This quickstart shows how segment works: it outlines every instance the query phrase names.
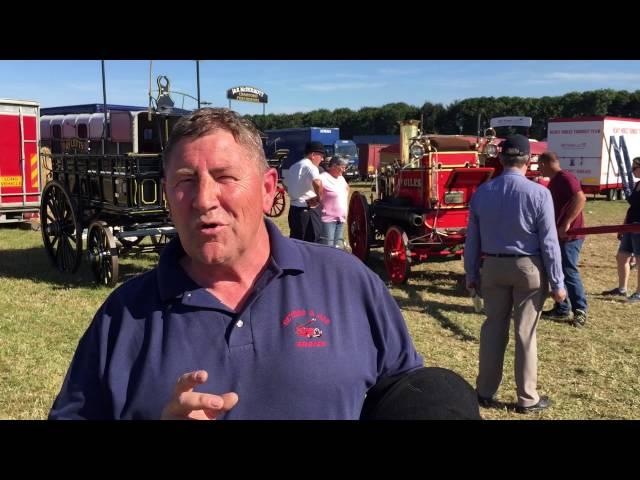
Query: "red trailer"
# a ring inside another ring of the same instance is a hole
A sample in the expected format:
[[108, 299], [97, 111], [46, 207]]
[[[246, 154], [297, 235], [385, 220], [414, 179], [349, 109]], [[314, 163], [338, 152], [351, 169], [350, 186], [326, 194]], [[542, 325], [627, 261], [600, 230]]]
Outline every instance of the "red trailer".
[[390, 145], [388, 144], [373, 144], [361, 143], [357, 145], [359, 156], [359, 171], [361, 179], [365, 180], [374, 176], [376, 170], [379, 169], [380, 161], [380, 151]]
[[38, 216], [41, 192], [41, 176], [38, 150], [40, 137], [39, 132], [39, 104], [35, 102], [9, 99], [0, 99], [0, 223], [19, 222]]

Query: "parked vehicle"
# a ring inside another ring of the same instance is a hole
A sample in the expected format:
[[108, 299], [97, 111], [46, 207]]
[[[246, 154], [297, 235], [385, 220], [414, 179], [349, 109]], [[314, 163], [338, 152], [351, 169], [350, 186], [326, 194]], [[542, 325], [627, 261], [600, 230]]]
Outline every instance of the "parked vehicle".
[[550, 119], [548, 125], [548, 147], [559, 156], [562, 169], [571, 172], [580, 180], [584, 193], [603, 194], [610, 200], [623, 199], [623, 190], [628, 174], [630, 159], [640, 156], [640, 119], [603, 116], [593, 116], [591, 117], [561, 118]]
[[[532, 124], [532, 117], [510, 117], [495, 117], [490, 120], [490, 127], [484, 131], [484, 135], [477, 138], [480, 155], [480, 161], [481, 165], [494, 168], [494, 177], [498, 175], [502, 172], [503, 168], [498, 158], [502, 143], [508, 135], [516, 133], [522, 134], [529, 137], [529, 129]], [[542, 178], [538, 169], [538, 156], [548, 150], [548, 143], [529, 138], [530, 144], [530, 152], [531, 158], [526, 176], [537, 181], [542, 184], [546, 184], [549, 182]]]
[[279, 174], [284, 177], [284, 173], [294, 163], [303, 158], [306, 143], [312, 141], [320, 142], [325, 146], [326, 163], [333, 155], [337, 154], [348, 157], [349, 165], [344, 175], [347, 181], [359, 177], [358, 165], [359, 161], [358, 151], [354, 142], [350, 140], [341, 140], [339, 128], [304, 127], [287, 129], [269, 130], [264, 132], [266, 136], [265, 145], [265, 152], [268, 159], [280, 159]]
[[40, 109], [38, 102], [7, 99], [0, 99], [0, 223], [7, 223], [20, 222], [38, 217], [39, 206], [41, 197], [42, 179], [39, 156], [40, 131], [39, 127]]
[[480, 185], [491, 177], [495, 169], [480, 166], [477, 142], [459, 136], [423, 134], [419, 130], [419, 121], [401, 122], [400, 142], [398, 146], [399, 155], [384, 164], [376, 174], [375, 195], [370, 205], [365, 195], [358, 192], [353, 193], [350, 201], [347, 222], [352, 253], [366, 263], [371, 248], [383, 247], [385, 268], [390, 281], [395, 284], [402, 284], [408, 280], [411, 265], [425, 261], [434, 256], [454, 256], [463, 254], [471, 197]]
[[375, 174], [375, 172], [380, 166], [380, 154], [381, 150], [389, 146], [389, 144], [379, 144], [359, 143], [357, 144], [359, 155], [359, 168], [360, 178], [364, 180], [372, 178]]

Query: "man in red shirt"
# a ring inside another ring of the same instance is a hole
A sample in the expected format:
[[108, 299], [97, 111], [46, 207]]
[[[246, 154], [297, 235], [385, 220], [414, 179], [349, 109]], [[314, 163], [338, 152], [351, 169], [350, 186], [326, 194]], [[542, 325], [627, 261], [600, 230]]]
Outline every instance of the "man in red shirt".
[[584, 226], [583, 209], [586, 202], [586, 198], [582, 190], [580, 182], [573, 174], [562, 170], [557, 155], [553, 152], [545, 152], [538, 158], [539, 168], [542, 175], [551, 179], [548, 186], [553, 199], [558, 236], [562, 258], [562, 264], [567, 292], [567, 298], [561, 303], [556, 303], [552, 309], [542, 313], [542, 318], [564, 321], [571, 321], [571, 310], [573, 310], [573, 326], [583, 327], [587, 320], [587, 304], [585, 290], [577, 267], [579, 256], [584, 240], [585, 235], [571, 236], [566, 233], [572, 228], [580, 228]]

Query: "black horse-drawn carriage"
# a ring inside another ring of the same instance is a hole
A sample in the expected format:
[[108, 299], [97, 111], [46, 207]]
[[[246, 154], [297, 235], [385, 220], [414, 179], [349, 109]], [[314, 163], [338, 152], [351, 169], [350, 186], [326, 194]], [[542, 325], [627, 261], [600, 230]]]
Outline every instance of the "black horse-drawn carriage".
[[[102, 105], [79, 106], [44, 109], [40, 121], [42, 145], [50, 156], [51, 179], [43, 190], [40, 210], [42, 235], [45, 248], [53, 264], [62, 272], [75, 272], [81, 263], [85, 230], [87, 257], [96, 282], [113, 287], [118, 281], [118, 258], [129, 253], [158, 252], [175, 233], [168, 214], [161, 184], [162, 162], [161, 153], [172, 127], [185, 111], [174, 111], [167, 113], [149, 112], [139, 107], [107, 106], [106, 116]], [[109, 136], [104, 134], [108, 124]], [[142, 242], [147, 236], [151, 242]]]

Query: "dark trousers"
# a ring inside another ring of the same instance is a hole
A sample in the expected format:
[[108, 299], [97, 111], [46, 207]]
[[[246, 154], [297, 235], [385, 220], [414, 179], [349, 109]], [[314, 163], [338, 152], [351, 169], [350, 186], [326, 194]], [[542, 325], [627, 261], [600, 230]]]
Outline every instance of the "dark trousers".
[[289, 210], [288, 220], [290, 231], [290, 238], [304, 240], [310, 242], [319, 243], [322, 230], [322, 225], [319, 208], [312, 208], [291, 206]]
[[567, 293], [567, 298], [560, 304], [555, 304], [556, 311], [560, 314], [569, 314], [572, 309], [574, 312], [578, 309], [587, 312], [587, 303], [585, 291], [577, 266], [581, 249], [584, 241], [583, 238], [571, 241], [561, 242], [560, 247], [562, 259], [562, 265]]

